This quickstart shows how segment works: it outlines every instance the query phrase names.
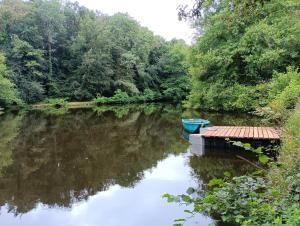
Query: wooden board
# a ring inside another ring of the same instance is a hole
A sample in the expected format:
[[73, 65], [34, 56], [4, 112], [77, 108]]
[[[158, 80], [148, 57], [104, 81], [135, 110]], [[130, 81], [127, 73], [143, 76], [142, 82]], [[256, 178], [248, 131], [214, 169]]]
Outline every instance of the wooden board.
[[280, 138], [280, 134], [278, 130], [274, 128], [270, 127], [248, 127], [228, 126], [215, 126], [207, 128], [204, 132], [200, 134], [204, 137], [213, 137], [228, 138], [255, 139], [259, 140], [262, 139], [275, 140], [279, 140]]

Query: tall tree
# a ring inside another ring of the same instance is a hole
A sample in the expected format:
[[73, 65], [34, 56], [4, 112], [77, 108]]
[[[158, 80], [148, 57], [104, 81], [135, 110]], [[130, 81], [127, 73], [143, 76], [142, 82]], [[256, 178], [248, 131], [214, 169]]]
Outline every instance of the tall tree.
[[41, 100], [45, 92], [43, 84], [45, 79], [42, 66], [43, 64], [43, 53], [41, 50], [35, 49], [27, 42], [19, 39], [19, 37], [13, 34], [11, 45], [12, 45], [10, 57], [10, 67], [13, 75], [12, 77], [15, 83], [19, 89], [22, 99], [29, 103], [35, 102]]
[[0, 47], [5, 53], [7, 57], [7, 64], [23, 100], [29, 103], [33, 103], [41, 100], [45, 97], [64, 97], [74, 100], [90, 100], [98, 95], [111, 96], [119, 89], [126, 92], [130, 95], [138, 94], [149, 88], [163, 94], [162, 82], [167, 76], [177, 78], [177, 73], [185, 71], [185, 66], [175, 58], [175, 52], [171, 53], [173, 62], [169, 61], [169, 69], [162, 69], [160, 64], [168, 58], [169, 44], [133, 19], [129, 15], [120, 13], [110, 16], [105, 15], [97, 11], [92, 11], [75, 3], [58, 0], [44, 0], [22, 1], [5, 0], [0, 2]]
[[15, 103], [20, 103], [20, 99], [18, 97], [17, 92], [13, 83], [9, 80], [8, 75], [7, 69], [5, 63], [5, 58], [3, 53], [1, 51], [0, 53], [0, 106], [3, 106]]
[[[204, 106], [218, 110], [224, 108], [235, 108], [238, 103], [234, 103], [248, 87], [267, 82], [271, 79], [274, 71], [284, 72], [289, 65], [296, 66], [300, 63], [299, 41], [300, 37], [300, 23], [298, 11], [299, 6], [299, 1], [291, 0], [250, 1], [244, 0], [240, 1], [230, 0], [217, 1], [197, 0], [195, 8], [181, 15], [193, 18], [196, 26], [201, 30], [202, 34], [198, 39], [192, 50], [190, 61], [192, 66], [190, 70], [193, 87], [190, 97], [190, 104], [196, 106]], [[223, 105], [232, 102], [227, 107]]]

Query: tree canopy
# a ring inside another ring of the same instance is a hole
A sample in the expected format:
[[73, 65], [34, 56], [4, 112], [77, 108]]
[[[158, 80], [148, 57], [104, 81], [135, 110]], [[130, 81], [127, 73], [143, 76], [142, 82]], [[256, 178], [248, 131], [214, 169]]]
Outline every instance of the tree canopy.
[[119, 89], [131, 95], [137, 95], [147, 89], [151, 90], [162, 95], [175, 96], [181, 100], [186, 93], [186, 85], [181, 85], [177, 88], [177, 83], [181, 84], [187, 81], [181, 78], [186, 76], [187, 72], [186, 57], [188, 46], [181, 40], [166, 41], [162, 38], [153, 34], [150, 30], [142, 26], [127, 14], [118, 13], [113, 16], [109, 16], [97, 11], [92, 11], [76, 3], [57, 0], [35, 0], [31, 1], [11, 0], [2, 0], [0, 4], [0, 48], [6, 56], [6, 66], [10, 74], [10, 81], [16, 85], [19, 96], [25, 103], [35, 103], [47, 97], [57, 98], [61, 97], [73, 100], [90, 100], [100, 95], [110, 97]]
[[[288, 66], [299, 67], [300, 59], [300, 29], [299, 10], [300, 6], [299, 1], [291, 0], [286, 1], [280, 0], [262, 0], [252, 1], [244, 0], [240, 1], [230, 0], [217, 1], [205, 0], [197, 0], [193, 9], [189, 9], [181, 7], [180, 14], [182, 18], [192, 19], [196, 28], [200, 31], [201, 35], [197, 40], [191, 51], [190, 58], [191, 67], [190, 71], [193, 86], [188, 105], [196, 107], [202, 107], [217, 110], [253, 109], [253, 106], [241, 104], [241, 96], [251, 96], [255, 90], [262, 95], [269, 89], [264, 84], [272, 79], [275, 72], [285, 72]], [[259, 95], [251, 101], [256, 103], [262, 97]]]
[[3, 53], [0, 52], [0, 106], [2, 106], [10, 104], [19, 103], [20, 101], [17, 95], [17, 92], [13, 84], [9, 79], [7, 72], [7, 70], [5, 64], [5, 58], [3, 54]]

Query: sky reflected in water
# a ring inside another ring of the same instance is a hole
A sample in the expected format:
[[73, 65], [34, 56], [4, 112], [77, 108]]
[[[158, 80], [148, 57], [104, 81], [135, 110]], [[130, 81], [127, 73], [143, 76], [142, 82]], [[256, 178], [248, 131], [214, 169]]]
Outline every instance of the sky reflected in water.
[[[79, 109], [60, 114], [53, 112], [30, 112], [6, 113], [0, 117], [0, 204], [1, 208], [0, 225], [11, 226], [19, 225], [26, 226], [100, 226], [172, 226], [174, 219], [183, 218], [190, 216], [182, 211], [187, 208], [174, 203], [169, 203], [161, 197], [164, 193], [181, 194], [185, 192], [188, 187], [193, 186], [201, 189], [211, 178], [223, 176], [224, 171], [231, 171], [234, 176], [249, 171], [249, 166], [232, 156], [206, 154], [200, 157], [192, 156], [187, 152], [189, 145], [182, 137], [181, 118], [187, 115], [199, 115], [208, 119], [214, 124], [223, 125], [235, 123], [240, 125], [247, 124], [256, 124], [255, 119], [243, 116], [181, 112], [180, 107], [169, 105], [141, 105], [129, 107], [113, 107], [109, 106], [95, 109]], [[207, 225], [213, 220], [202, 215], [188, 219], [186, 226]]]
[[[184, 155], [175, 156], [171, 155], [164, 160], [159, 162], [157, 166], [153, 169], [146, 171], [143, 179], [133, 188], [125, 188], [118, 185], [113, 185], [106, 191], [100, 192], [88, 198], [88, 200], [73, 204], [70, 209], [60, 208], [49, 208], [39, 203], [36, 208], [27, 213], [17, 216], [2, 210], [0, 220], [7, 225], [22, 225], [26, 226], [37, 225], [49, 226], [58, 225], [71, 226], [75, 225], [82, 226], [96, 226], [103, 225], [108, 226], [129, 225], [133, 226], [148, 225], [172, 225], [175, 219], [189, 216], [183, 213], [184, 208], [175, 203], [168, 203], [161, 197], [166, 191], [175, 194], [183, 194], [188, 186], [196, 186], [196, 183], [190, 172], [190, 168], [187, 162], [187, 157]], [[212, 221], [208, 218], [203, 216], [189, 219], [186, 225], [207, 225]]]

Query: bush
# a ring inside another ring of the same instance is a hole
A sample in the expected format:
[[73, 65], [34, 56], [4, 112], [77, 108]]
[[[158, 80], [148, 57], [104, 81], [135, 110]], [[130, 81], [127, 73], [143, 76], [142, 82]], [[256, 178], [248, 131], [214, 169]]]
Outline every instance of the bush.
[[[247, 86], [236, 83], [234, 84], [228, 85], [223, 82], [219, 81], [213, 83], [199, 82], [199, 81], [192, 84], [198, 88], [196, 89], [192, 89], [191, 93], [188, 97], [188, 100], [184, 102], [185, 107], [192, 108], [198, 108], [206, 110], [221, 111], [235, 111], [237, 110], [247, 112], [255, 110], [257, 107], [262, 106], [266, 104], [267, 92], [268, 88], [267, 84], [261, 84], [254, 86]], [[197, 90], [197, 92], [194, 91]]]
[[[203, 197], [195, 194], [196, 190], [190, 187], [187, 191], [187, 194], [176, 196], [165, 194], [164, 197], [168, 198], [169, 202], [177, 201], [187, 205], [193, 205], [193, 211], [185, 211], [193, 214], [203, 212], [213, 217], [218, 221], [225, 223], [253, 226], [254, 225], [284, 225], [288, 222], [295, 222], [299, 223], [300, 213], [299, 209], [300, 207], [298, 200], [293, 200], [293, 198], [278, 199], [278, 191], [274, 190], [274, 188], [268, 186], [266, 180], [262, 177], [241, 176], [239, 177], [234, 177], [230, 180], [214, 179], [210, 181], [208, 185], [210, 188]], [[296, 224], [286, 224], [289, 225], [298, 225]], [[300, 175], [297, 179], [300, 180]]]
[[188, 76], [183, 76], [179, 78], [171, 78], [167, 79], [161, 84], [161, 88], [163, 95], [164, 99], [174, 101], [176, 102], [181, 101], [186, 97], [190, 89], [190, 83], [187, 77]]
[[263, 83], [253, 86], [242, 85], [237, 83], [231, 84], [227, 84], [221, 81], [216, 81], [213, 83], [209, 82], [197, 81], [192, 82], [193, 87], [188, 98], [184, 103], [186, 108], [198, 108], [206, 110], [221, 111], [235, 111], [237, 110], [247, 112], [257, 110], [260, 114], [272, 119], [285, 118], [288, 116], [289, 110], [294, 109], [295, 106], [300, 97], [300, 74], [294, 67], [288, 67], [286, 73], [274, 73], [273, 79], [269, 82]]
[[270, 84], [269, 101], [268, 106], [278, 117], [287, 117], [289, 110], [294, 109], [294, 108], [300, 97], [300, 74], [295, 68], [289, 67], [286, 73], [275, 73], [273, 80]]
[[118, 89], [112, 97], [105, 97], [99, 96], [93, 100], [93, 101], [95, 105], [108, 104], [114, 104], [133, 103], [152, 102], [159, 100], [160, 100], [160, 95], [149, 89], [145, 89], [142, 95], [136, 95], [130, 96], [125, 92]]
[[50, 106], [58, 109], [61, 108], [66, 108], [67, 106], [67, 99], [61, 98], [47, 98], [45, 99], [44, 99], [43, 103], [48, 104], [52, 105]]

